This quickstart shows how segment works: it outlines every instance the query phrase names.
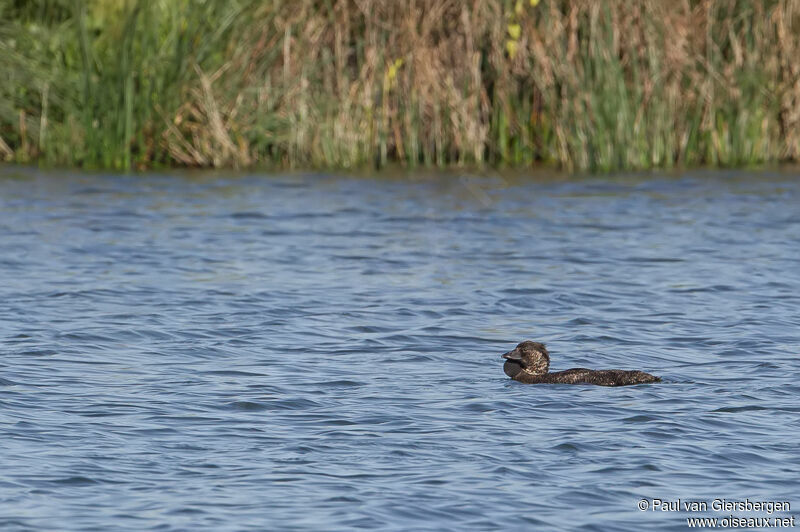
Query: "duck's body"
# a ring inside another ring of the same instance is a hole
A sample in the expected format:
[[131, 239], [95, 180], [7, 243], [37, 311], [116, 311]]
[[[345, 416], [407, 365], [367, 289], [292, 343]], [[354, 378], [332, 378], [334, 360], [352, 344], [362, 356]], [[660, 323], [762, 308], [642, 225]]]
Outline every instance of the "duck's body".
[[549, 368], [549, 354], [544, 344], [536, 342], [527, 341], [521, 343], [513, 350], [503, 355], [506, 360], [504, 367], [504, 372], [513, 379], [523, 383], [589, 384], [605, 386], [619, 386], [660, 382], [660, 378], [645, 372], [632, 370], [594, 370], [583, 368], [575, 368], [553, 373], [548, 372]]

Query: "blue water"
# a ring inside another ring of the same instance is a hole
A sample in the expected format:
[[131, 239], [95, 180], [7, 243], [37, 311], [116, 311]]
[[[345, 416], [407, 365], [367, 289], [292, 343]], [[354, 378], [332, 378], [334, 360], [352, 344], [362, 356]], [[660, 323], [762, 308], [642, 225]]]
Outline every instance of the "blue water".
[[[531, 178], [428, 176], [377, 179], [315, 175], [89, 175], [4, 168], [0, 177], [0, 530], [575, 530], [687, 530], [686, 517], [800, 515], [800, 174], [688, 172], [678, 176]], [[617, 388], [518, 384], [504, 376], [500, 355], [525, 338], [548, 343], [554, 370], [576, 367], [642, 369], [664, 377], [661, 384]], [[637, 504], [657, 500], [788, 501], [789, 513], [640, 511]]]

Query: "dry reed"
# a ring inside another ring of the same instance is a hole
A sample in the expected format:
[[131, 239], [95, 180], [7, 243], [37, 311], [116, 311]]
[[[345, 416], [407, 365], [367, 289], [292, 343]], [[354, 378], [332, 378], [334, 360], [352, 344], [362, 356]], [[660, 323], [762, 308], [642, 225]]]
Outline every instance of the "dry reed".
[[[296, 2], [112, 2], [95, 0], [85, 10], [68, 8], [66, 3], [39, 1], [58, 12], [47, 16], [8, 6], [1, 8], [0, 66], [9, 72], [0, 94], [0, 156], [12, 160], [115, 167], [170, 165], [246, 167], [256, 165], [351, 168], [368, 165], [490, 165], [521, 167], [539, 163], [557, 164], [571, 170], [601, 170], [698, 165], [739, 165], [800, 159], [800, 0], [749, 1], [737, 0], [608, 0], [507, 0], [498, 2], [442, 0], [300, 0]], [[63, 48], [54, 60], [45, 54], [59, 44]]]

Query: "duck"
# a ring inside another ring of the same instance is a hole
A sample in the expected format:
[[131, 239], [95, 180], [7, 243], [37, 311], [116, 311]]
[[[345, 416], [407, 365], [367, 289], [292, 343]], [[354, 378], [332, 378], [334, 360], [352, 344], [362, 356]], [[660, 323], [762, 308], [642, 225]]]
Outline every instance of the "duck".
[[661, 382], [661, 378], [645, 372], [636, 370], [621, 370], [617, 369], [597, 370], [582, 368], [574, 368], [556, 372], [549, 372], [550, 356], [545, 344], [533, 341], [523, 341], [512, 350], [502, 355], [506, 361], [503, 368], [506, 375], [519, 382], [530, 384], [546, 383], [553, 384], [589, 384], [603, 386], [623, 386]]

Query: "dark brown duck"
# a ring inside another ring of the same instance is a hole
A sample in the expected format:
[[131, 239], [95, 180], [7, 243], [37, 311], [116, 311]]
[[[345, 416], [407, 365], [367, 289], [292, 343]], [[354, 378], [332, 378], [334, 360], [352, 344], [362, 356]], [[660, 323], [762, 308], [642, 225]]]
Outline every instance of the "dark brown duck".
[[620, 370], [615, 369], [605, 370], [594, 370], [583, 368], [575, 368], [557, 372], [549, 372], [550, 357], [545, 345], [539, 342], [523, 341], [513, 350], [501, 356], [506, 360], [503, 371], [514, 380], [524, 383], [590, 384], [604, 386], [620, 386], [660, 382], [661, 378], [642, 371]]

